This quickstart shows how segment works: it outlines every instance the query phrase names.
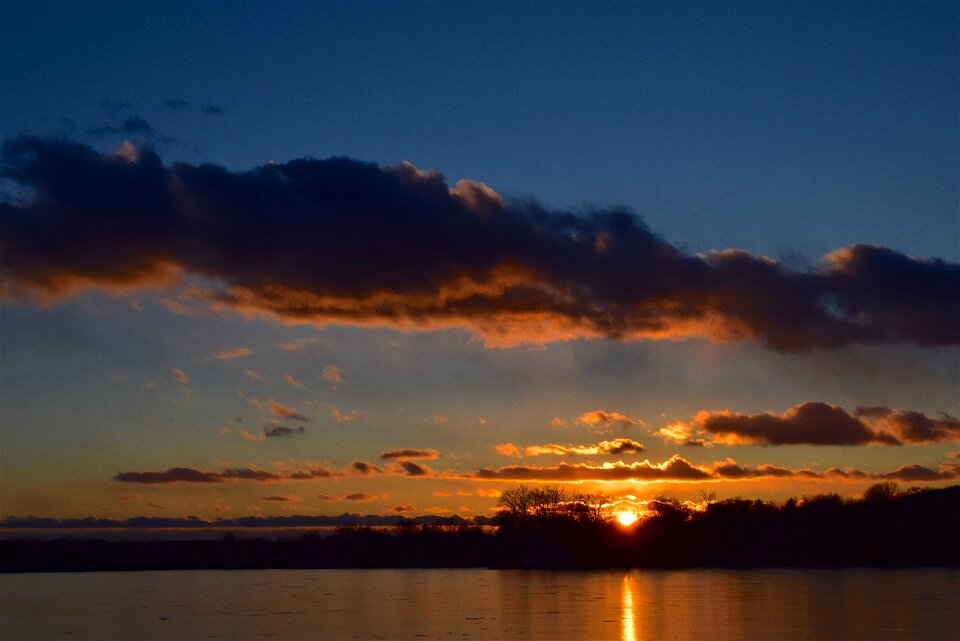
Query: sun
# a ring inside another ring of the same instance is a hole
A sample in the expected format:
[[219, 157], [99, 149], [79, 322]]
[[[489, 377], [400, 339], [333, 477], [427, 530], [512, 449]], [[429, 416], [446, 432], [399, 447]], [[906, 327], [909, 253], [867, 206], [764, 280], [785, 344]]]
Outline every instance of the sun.
[[634, 524], [638, 519], [637, 513], [631, 510], [624, 510], [616, 513], [615, 518], [619, 524], [626, 527]]

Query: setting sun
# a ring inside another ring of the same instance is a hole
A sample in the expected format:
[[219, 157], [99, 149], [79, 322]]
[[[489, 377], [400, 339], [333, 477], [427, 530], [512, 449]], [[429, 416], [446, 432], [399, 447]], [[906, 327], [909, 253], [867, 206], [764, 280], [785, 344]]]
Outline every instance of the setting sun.
[[619, 524], [623, 526], [629, 526], [634, 524], [638, 519], [637, 513], [631, 510], [625, 510], [619, 511], [616, 515], [616, 519]]

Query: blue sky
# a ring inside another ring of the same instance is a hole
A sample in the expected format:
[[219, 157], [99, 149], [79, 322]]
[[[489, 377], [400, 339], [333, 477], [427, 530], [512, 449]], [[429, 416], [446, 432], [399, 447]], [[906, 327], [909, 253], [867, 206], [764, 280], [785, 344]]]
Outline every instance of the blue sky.
[[[628, 209], [665, 243], [688, 257], [733, 248], [773, 259], [792, 273], [816, 274], [828, 252], [858, 244], [879, 245], [907, 258], [946, 260], [945, 320], [956, 307], [955, 265], [960, 258], [958, 211], [958, 15], [955, 3], [108, 3], [5, 2], [0, 10], [0, 139], [28, 136], [71, 141], [109, 155], [125, 141], [154, 148], [165, 165], [211, 163], [236, 173], [274, 162], [343, 156], [388, 167], [405, 162], [443, 173], [450, 188], [463, 179], [484, 183], [518, 211], [532, 198], [550, 211], [588, 212], [616, 206]], [[932, 417], [958, 413], [958, 356], [955, 338], [924, 341], [922, 326], [906, 338], [771, 350], [759, 340], [694, 336], [668, 340], [575, 336], [491, 349], [475, 326], [413, 333], [381, 319], [373, 329], [356, 319], [290, 324], [254, 310], [186, 311], [175, 306], [185, 288], [203, 288], [195, 272], [177, 286], [124, 289], [122, 296], [94, 290], [46, 301], [8, 296], [1, 310], [4, 514], [42, 513], [54, 516], [204, 513], [229, 503], [233, 514], [290, 507], [259, 502], [264, 490], [240, 482], [209, 488], [177, 483], [125, 487], [111, 477], [124, 471], [298, 465], [308, 460], [335, 470], [399, 447], [437, 450], [432, 479], [336, 477], [337, 491], [286, 483], [300, 513], [343, 511], [345, 503], [318, 503], [310, 497], [365, 491], [382, 498], [359, 506], [367, 511], [390, 511], [395, 503], [437, 510], [489, 512], [494, 499], [475, 495], [475, 480], [454, 477], [512, 464], [547, 467], [572, 458], [501, 457], [495, 445], [586, 444], [628, 436], [646, 447], [623, 461], [662, 463], [675, 454], [704, 467], [729, 457], [744, 465], [772, 464], [795, 469], [856, 468], [878, 474], [910, 463], [938, 469], [958, 447], [952, 437], [901, 446], [720, 444], [694, 451], [653, 435], [659, 428], [715, 410], [782, 416], [805, 401], [845, 408], [882, 406]], [[304, 434], [249, 442], [273, 416], [268, 399], [302, 413]], [[821, 490], [830, 483], [777, 478], [729, 488], [775, 496]], [[599, 409], [636, 420], [591, 426], [577, 419]], [[648, 490], [695, 494], [694, 486], [662, 484]], [[23, 194], [23, 184], [2, 183], [10, 203]], [[218, 361], [215, 353], [242, 348], [251, 354]], [[322, 376], [330, 365], [343, 375], [337, 385]], [[934, 292], [919, 280], [901, 291]], [[275, 346], [299, 339], [304, 349], [289, 351]], [[645, 495], [622, 484], [599, 489]]]

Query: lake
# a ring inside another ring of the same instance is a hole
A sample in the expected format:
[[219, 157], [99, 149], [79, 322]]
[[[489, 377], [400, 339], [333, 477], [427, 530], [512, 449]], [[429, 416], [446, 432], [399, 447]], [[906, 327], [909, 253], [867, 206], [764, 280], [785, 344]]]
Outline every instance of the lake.
[[117, 640], [283, 639], [308, 640], [389, 639], [469, 639], [712, 640], [754, 639], [775, 640], [954, 640], [960, 627], [960, 569], [842, 570], [538, 571], [466, 569], [403, 570], [283, 570], [53, 573], [0, 575], [0, 639], [15, 641], [60, 639]]

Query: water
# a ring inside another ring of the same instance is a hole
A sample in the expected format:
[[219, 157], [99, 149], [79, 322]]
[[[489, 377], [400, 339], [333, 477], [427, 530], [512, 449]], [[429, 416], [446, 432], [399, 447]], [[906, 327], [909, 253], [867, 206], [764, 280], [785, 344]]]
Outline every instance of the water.
[[99, 641], [120, 640], [280, 639], [311, 640], [381, 639], [485, 639], [698, 640], [921, 640], [956, 639], [960, 630], [960, 570], [922, 569], [916, 570], [591, 571], [579, 572], [465, 570], [290, 570], [67, 573], [0, 575], [0, 638], [6, 641], [82, 639]]

